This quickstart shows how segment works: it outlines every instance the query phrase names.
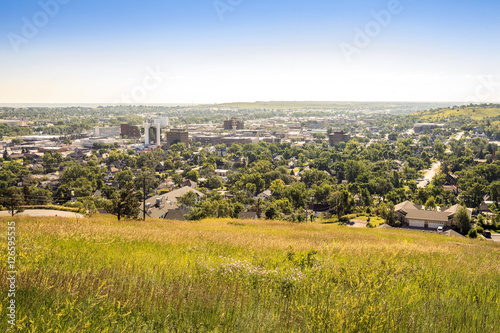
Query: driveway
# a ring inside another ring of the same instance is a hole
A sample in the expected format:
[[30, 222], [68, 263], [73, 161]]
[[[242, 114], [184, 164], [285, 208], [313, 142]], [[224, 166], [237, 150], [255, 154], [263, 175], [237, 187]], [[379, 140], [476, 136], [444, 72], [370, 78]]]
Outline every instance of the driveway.
[[492, 234], [491, 237], [492, 240], [496, 242], [500, 242], [500, 234]]
[[[17, 214], [14, 216], [20, 216], [43, 217], [48, 217], [46, 216], [53, 217], [57, 216], [60, 217], [80, 218], [84, 218], [84, 216], [83, 215], [78, 213], [72, 212], [53, 210], [36, 209], [32, 209], [30, 210], [26, 210], [23, 212]], [[0, 211], [0, 216], [11, 216], [11, 215], [9, 211]]]
[[347, 223], [346, 222], [346, 226], [357, 228], [366, 228], [367, 226], [367, 222], [359, 220], [352, 220]]
[[433, 163], [430, 169], [425, 173], [424, 178], [423, 176], [424, 181], [419, 182], [417, 186], [420, 188], [423, 188], [427, 186], [427, 181], [431, 182], [434, 177], [439, 169], [441, 165], [441, 163], [440, 161]]

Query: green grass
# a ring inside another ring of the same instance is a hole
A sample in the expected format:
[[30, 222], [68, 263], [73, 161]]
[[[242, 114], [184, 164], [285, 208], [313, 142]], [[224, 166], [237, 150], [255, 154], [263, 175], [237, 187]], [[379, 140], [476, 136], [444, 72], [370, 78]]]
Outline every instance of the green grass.
[[352, 218], [352, 219], [367, 222], [369, 217], [370, 219], [370, 223], [376, 227], [380, 225], [381, 224], [385, 223], [385, 220], [379, 217], [375, 216], [360, 215], [360, 216]]
[[466, 116], [471, 118], [474, 120], [481, 120], [485, 118], [494, 117], [500, 115], [500, 108], [492, 108], [476, 106], [471, 107], [465, 107], [455, 108], [451, 109], [447, 108], [417, 112], [416, 115], [420, 116], [420, 121], [438, 122], [446, 119], [452, 117]]
[[[18, 239], [18, 290], [16, 298], [19, 331], [30, 332], [371, 332], [498, 332], [500, 269], [500, 247], [493, 242], [452, 238], [434, 234], [401, 230], [359, 229], [343, 227], [333, 224], [308, 223], [300, 224], [272, 221], [234, 220], [212, 220], [196, 223], [153, 220], [145, 222], [130, 221], [118, 222], [109, 217], [73, 220], [61, 218], [16, 218]], [[0, 296], [0, 331], [6, 331], [7, 282], [2, 278]], [[6, 219], [0, 219], [1, 261], [6, 262]], [[6, 275], [6, 265], [0, 265], [1, 277]]]

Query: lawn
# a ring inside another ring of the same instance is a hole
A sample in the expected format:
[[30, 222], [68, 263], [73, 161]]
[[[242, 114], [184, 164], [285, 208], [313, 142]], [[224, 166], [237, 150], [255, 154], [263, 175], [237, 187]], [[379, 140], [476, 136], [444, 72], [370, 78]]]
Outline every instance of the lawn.
[[[494, 242], [452, 238], [441, 235], [395, 229], [348, 228], [333, 224], [243, 220], [212, 220], [200, 222], [167, 222], [158, 220], [118, 222], [109, 216], [75, 220], [59, 218], [15, 218], [17, 225], [17, 287], [16, 300], [19, 331], [36, 332], [359, 332], [498, 332], [500, 269], [500, 247]], [[4, 277], [1, 281], [0, 304], [0, 331], [6, 331], [7, 282]], [[7, 262], [7, 219], [1, 218], [1, 262]], [[1, 275], [6, 277], [6, 265], [0, 265]]]
[[362, 215], [352, 218], [352, 220], [357, 220], [361, 221], [368, 222], [368, 218], [371, 224], [376, 227], [380, 225], [381, 224], [385, 223], [385, 220], [377, 216], [373, 216]]

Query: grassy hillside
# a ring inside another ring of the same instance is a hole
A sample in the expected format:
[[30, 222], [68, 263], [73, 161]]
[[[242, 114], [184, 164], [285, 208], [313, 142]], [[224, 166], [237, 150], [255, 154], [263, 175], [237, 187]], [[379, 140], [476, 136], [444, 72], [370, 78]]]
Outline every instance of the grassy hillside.
[[[296, 110], [314, 108], [321, 109], [332, 108], [345, 109], [349, 109], [353, 107], [356, 103], [345, 102], [341, 102], [301, 101], [272, 101], [264, 102], [261, 101], [257, 102], [244, 102], [226, 103], [214, 105], [221, 107], [228, 107], [250, 109], [298, 109]], [[359, 103], [359, 106], [363, 106], [363, 103]]]
[[464, 106], [457, 108], [443, 108], [434, 110], [430, 110], [418, 112], [415, 115], [419, 116], [421, 121], [436, 122], [452, 117], [469, 117], [475, 120], [481, 120], [485, 118], [492, 117], [500, 116], [500, 106], [479, 106], [470, 106], [466, 107]]
[[[398, 230], [358, 229], [322, 224], [294, 224], [282, 222], [221, 220], [196, 223], [155, 221], [141, 222], [120, 222], [104, 217], [76, 221], [60, 218], [33, 218], [26, 220], [17, 217], [18, 249], [18, 292], [17, 296], [19, 329], [28, 332], [171, 332], [226, 332], [368, 332], [498, 332], [500, 269], [500, 247], [492, 242], [454, 238], [425, 233]], [[0, 300], [0, 330], [6, 330], [7, 281], [2, 278]], [[6, 219], [1, 219], [1, 261], [6, 263]], [[1, 275], [6, 276], [6, 265], [0, 265]]]
[[352, 111], [354, 110], [368, 112], [368, 111], [375, 112], [401, 111], [404, 110], [410, 112], [417, 110], [422, 110], [435, 107], [441, 107], [450, 104], [440, 103], [429, 103], [407, 102], [342, 102], [320, 101], [268, 101], [264, 102], [261, 101], [257, 102], [243, 102], [216, 104], [210, 106], [219, 107], [226, 107], [246, 109], [274, 109], [281, 110], [286, 109], [291, 110], [314, 109], [334, 109], [340, 111]]

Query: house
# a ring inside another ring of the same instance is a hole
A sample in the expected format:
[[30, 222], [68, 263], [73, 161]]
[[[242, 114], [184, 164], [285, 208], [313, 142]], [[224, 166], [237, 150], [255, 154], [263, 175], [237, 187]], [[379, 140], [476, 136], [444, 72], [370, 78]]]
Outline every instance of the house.
[[175, 184], [171, 179], [167, 179], [159, 184], [160, 185], [156, 188], [157, 194], [160, 194], [171, 191], [172, 190], [175, 188]]
[[457, 175], [450, 173], [446, 175], [446, 185], [452, 185], [456, 186], [459, 178]]
[[[423, 206], [416, 205], [409, 201], [405, 201], [395, 206], [395, 211], [396, 219], [401, 222], [404, 226], [429, 229], [436, 229], [439, 227], [455, 227], [454, 218], [461, 206], [457, 205], [447, 208], [446, 206], [434, 211], [423, 210]], [[471, 212], [467, 210], [470, 218]]]
[[195, 182], [189, 179], [185, 179], [181, 182], [181, 186], [185, 187], [196, 188], [197, 186], [197, 182]]
[[165, 217], [165, 219], [170, 220], [184, 221], [186, 220], [184, 216], [185, 215], [189, 213], [189, 209], [175, 209], [168, 211], [168, 212]]
[[443, 189], [446, 191], [450, 191], [451, 192], [455, 195], [458, 195], [460, 193], [460, 189], [454, 185], [443, 185]]
[[[146, 217], [157, 218], [167, 218], [167, 214], [171, 211], [176, 210], [180, 207], [177, 203], [177, 199], [182, 196], [191, 191], [195, 193], [196, 197], [195, 201], [197, 202], [206, 195], [190, 187], [186, 186], [176, 190], [166, 193], [154, 196], [147, 199], [145, 203], [146, 213]], [[144, 205], [141, 202], [139, 217], [144, 217], [143, 210]]]
[[334, 208], [336, 207], [325, 204], [316, 204], [310, 203], [307, 205], [307, 209], [311, 211], [312, 211], [315, 216], [319, 216], [321, 214], [331, 214], [334, 210]]
[[488, 213], [492, 213], [491, 212], [489, 208], [489, 204], [485, 203], [482, 203], [477, 210], [478, 215], [479, 214], [488, 215]]
[[256, 212], [255, 212], [249, 211], [251, 212], [240, 212], [239, 217], [239, 219], [247, 219], [245, 220], [254, 219], [254, 220], [258, 219], [258, 216]]
[[272, 196], [272, 192], [270, 190], [266, 190], [257, 195], [257, 198], [260, 199], [266, 200], [270, 198]]
[[228, 173], [228, 170], [224, 169], [216, 169], [215, 172], [216, 175], [220, 177], [227, 177]]
[[[157, 218], [165, 218], [168, 212], [177, 208], [177, 205], [169, 201], [165, 200], [164, 194], [159, 196], [154, 196], [146, 200], [145, 205], [146, 213], [146, 217]], [[142, 203], [140, 207], [141, 211], [139, 215], [142, 219], [144, 216], [142, 209], [144, 207]]]
[[197, 197], [195, 200], [197, 202], [202, 199], [206, 195], [201, 192], [197, 190], [187, 186], [180, 188], [172, 191], [163, 195], [162, 195], [166, 200], [171, 202], [176, 205], [177, 203], [177, 199], [182, 196], [191, 191], [194, 192]]

